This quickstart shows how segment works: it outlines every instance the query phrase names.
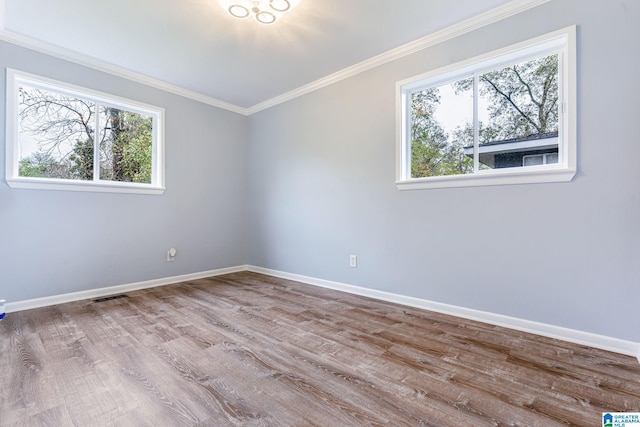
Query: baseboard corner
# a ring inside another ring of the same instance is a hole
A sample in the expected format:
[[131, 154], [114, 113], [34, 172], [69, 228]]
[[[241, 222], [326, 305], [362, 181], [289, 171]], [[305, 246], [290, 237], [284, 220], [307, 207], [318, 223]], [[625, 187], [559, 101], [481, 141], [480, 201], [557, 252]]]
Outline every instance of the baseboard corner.
[[240, 265], [230, 267], [180, 275], [126, 284], [98, 288], [26, 300], [6, 303], [6, 313], [9, 313], [82, 300], [103, 297], [109, 295], [155, 287], [168, 285], [191, 280], [195, 280], [248, 270], [249, 265]]

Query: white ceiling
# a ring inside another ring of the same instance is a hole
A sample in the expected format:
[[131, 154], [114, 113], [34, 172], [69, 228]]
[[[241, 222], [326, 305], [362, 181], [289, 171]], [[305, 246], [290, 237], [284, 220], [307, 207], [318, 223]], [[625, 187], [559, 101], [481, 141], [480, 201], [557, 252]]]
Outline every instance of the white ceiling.
[[295, 0], [299, 3], [277, 23], [266, 26], [248, 19], [240, 20], [231, 17], [221, 5], [222, 0], [0, 0], [0, 30], [5, 39], [18, 38], [46, 44], [115, 66], [243, 108], [249, 108], [291, 91], [366, 60], [513, 1], [509, 0]]

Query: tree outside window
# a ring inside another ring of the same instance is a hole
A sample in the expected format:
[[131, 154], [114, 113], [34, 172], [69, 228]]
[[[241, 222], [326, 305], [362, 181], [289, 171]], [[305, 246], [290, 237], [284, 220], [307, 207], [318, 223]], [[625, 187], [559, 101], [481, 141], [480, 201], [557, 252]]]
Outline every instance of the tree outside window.
[[[513, 141], [539, 140], [557, 137], [559, 119], [558, 54], [552, 54], [469, 76], [444, 85], [425, 87], [412, 92], [410, 101], [411, 117], [411, 178], [436, 176], [472, 174], [477, 170], [486, 170], [501, 167], [524, 166], [523, 157], [527, 155], [555, 153], [557, 160], [558, 144], [524, 144], [528, 149], [514, 149]], [[493, 156], [482, 155], [474, 168], [474, 134], [478, 135], [477, 147], [481, 153], [488, 147], [492, 147]], [[474, 85], [477, 85], [478, 101], [476, 107], [477, 121], [474, 121]], [[501, 144], [502, 152], [497, 148]], [[517, 156], [517, 163], [512, 161]]]
[[20, 155], [18, 177], [50, 178], [85, 181], [100, 180], [151, 184], [153, 168], [153, 116], [63, 93], [21, 83], [18, 87], [18, 131]]

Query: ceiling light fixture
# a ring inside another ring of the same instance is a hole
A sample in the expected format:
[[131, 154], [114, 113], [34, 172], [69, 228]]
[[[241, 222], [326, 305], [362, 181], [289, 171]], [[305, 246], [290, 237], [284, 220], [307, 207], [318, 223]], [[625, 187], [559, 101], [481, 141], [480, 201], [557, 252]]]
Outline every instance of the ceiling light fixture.
[[253, 14], [256, 20], [263, 24], [273, 24], [279, 16], [288, 11], [291, 7], [290, 0], [234, 0], [228, 8], [228, 12], [233, 16], [240, 19], [245, 18]]

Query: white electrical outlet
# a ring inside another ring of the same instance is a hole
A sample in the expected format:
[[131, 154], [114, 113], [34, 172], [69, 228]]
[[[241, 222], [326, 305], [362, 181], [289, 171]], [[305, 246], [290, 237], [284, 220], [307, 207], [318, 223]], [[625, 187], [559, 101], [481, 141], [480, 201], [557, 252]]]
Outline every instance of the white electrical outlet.
[[352, 268], [357, 268], [357, 256], [355, 255], [350, 255], [349, 260], [349, 266]]
[[175, 257], [177, 253], [177, 250], [174, 248], [170, 248], [167, 253], [167, 261], [170, 262], [175, 261]]

